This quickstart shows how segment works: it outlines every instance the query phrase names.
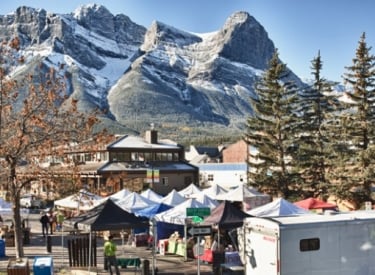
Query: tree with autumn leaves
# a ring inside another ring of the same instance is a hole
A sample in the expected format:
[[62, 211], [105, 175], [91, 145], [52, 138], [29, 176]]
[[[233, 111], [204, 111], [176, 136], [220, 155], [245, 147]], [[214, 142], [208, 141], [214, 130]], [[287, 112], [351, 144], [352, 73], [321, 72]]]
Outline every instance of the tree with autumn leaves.
[[77, 101], [66, 93], [66, 72], [63, 67], [58, 68], [44, 63], [40, 60], [31, 60], [25, 67], [27, 72], [13, 70], [20, 63], [25, 62], [25, 58], [21, 55], [19, 39], [15, 38], [10, 41], [3, 42], [0, 47], [0, 146], [1, 168], [6, 173], [7, 187], [13, 207], [13, 219], [15, 235], [16, 258], [20, 258], [24, 256], [22, 240], [23, 236], [20, 211], [20, 198], [22, 190], [33, 181], [43, 178], [45, 179], [53, 176], [50, 170], [39, 165], [47, 156], [63, 156], [66, 149], [71, 145], [91, 137], [91, 130], [97, 121], [94, 115], [88, 116], [80, 113], [77, 108]]

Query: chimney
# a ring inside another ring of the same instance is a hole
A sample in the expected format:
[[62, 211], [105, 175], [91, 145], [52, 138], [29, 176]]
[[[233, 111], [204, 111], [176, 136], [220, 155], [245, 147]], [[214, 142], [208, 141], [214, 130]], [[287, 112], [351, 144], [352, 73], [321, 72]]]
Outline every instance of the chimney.
[[158, 131], [154, 130], [154, 126], [152, 122], [151, 125], [151, 130], [147, 130], [145, 134], [145, 138], [146, 142], [150, 143], [151, 144], [156, 144], [158, 143], [157, 132]]

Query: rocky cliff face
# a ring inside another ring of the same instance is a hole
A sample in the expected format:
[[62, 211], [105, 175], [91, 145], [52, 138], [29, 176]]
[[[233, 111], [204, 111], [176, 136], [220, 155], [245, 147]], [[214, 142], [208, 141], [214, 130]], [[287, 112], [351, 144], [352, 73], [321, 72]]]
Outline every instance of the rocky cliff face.
[[[160, 132], [175, 138], [184, 135], [208, 134], [221, 136], [242, 134], [247, 117], [252, 113], [249, 98], [254, 95], [253, 84], [266, 68], [275, 48], [266, 31], [252, 16], [245, 12], [238, 12], [229, 17], [221, 29], [216, 32], [207, 34], [195, 34], [183, 31], [156, 21], [147, 29], [133, 22], [125, 15], [113, 15], [103, 6], [93, 4], [80, 7], [72, 14], [55, 14], [27, 7], [20, 7], [12, 14], [0, 17], [0, 39], [8, 39], [16, 35], [20, 37], [27, 61], [31, 63], [37, 58], [43, 60], [46, 66], [56, 66], [63, 63], [69, 77], [69, 88], [71, 96], [79, 99], [81, 111], [90, 112], [97, 107], [108, 112], [102, 116], [103, 126], [116, 133], [134, 130], [142, 132], [153, 122]], [[298, 77], [291, 75], [298, 83]]]

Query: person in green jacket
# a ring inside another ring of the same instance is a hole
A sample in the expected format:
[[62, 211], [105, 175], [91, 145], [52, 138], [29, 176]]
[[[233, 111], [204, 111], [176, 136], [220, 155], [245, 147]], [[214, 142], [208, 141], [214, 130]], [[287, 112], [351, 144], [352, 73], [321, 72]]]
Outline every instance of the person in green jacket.
[[113, 274], [112, 270], [112, 266], [114, 266], [116, 271], [116, 275], [120, 275], [116, 257], [116, 252], [117, 248], [115, 243], [113, 241], [113, 237], [111, 234], [108, 238], [108, 239], [104, 244], [104, 252], [106, 267], [108, 268], [111, 275]]

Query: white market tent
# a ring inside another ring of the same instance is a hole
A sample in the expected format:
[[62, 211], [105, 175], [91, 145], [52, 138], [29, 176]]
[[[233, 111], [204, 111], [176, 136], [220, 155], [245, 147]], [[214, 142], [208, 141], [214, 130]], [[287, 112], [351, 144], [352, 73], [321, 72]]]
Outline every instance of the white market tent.
[[243, 202], [244, 206], [244, 210], [246, 211], [265, 204], [270, 202], [272, 197], [268, 195], [257, 191], [256, 189], [252, 188], [249, 187], [244, 184], [240, 184], [238, 187], [232, 190], [228, 191], [228, 193], [222, 195], [218, 195], [216, 200], [221, 200], [238, 201]]
[[311, 214], [311, 212], [295, 205], [282, 198], [278, 198], [271, 202], [248, 211], [246, 213], [253, 216], [262, 217], [274, 217], [283, 216], [302, 215]]
[[186, 209], [189, 208], [198, 208], [209, 207], [194, 199], [191, 198], [172, 208], [168, 210], [155, 215], [154, 217], [155, 221], [181, 225], [185, 225], [185, 221], [187, 217], [186, 214]]
[[178, 205], [186, 201], [186, 198], [181, 195], [174, 189], [168, 194], [168, 195], [163, 198], [162, 198], [160, 202], [165, 204], [168, 205], [173, 206], [173, 207]]
[[190, 185], [179, 191], [177, 192], [181, 195], [186, 198], [190, 198], [193, 197], [198, 194], [202, 192], [195, 184], [191, 183]]
[[219, 204], [219, 202], [217, 200], [213, 199], [207, 195], [203, 193], [199, 194], [194, 198], [197, 200], [197, 201], [212, 209], [217, 207]]
[[110, 198], [115, 202], [121, 200], [127, 196], [132, 193], [132, 192], [125, 188], [123, 188], [123, 189], [113, 194], [106, 198]]
[[151, 189], [146, 189], [148, 190], [143, 191], [140, 195], [148, 199], [159, 203], [163, 197], [163, 196], [160, 195], [155, 192]]
[[202, 190], [202, 194], [203, 193], [214, 199], [217, 199], [218, 196], [226, 196], [224, 195], [228, 193], [228, 190], [219, 185], [215, 183], [213, 183], [210, 187]]
[[115, 202], [121, 200], [127, 196], [127, 195], [131, 194], [131, 190], [130, 192], [129, 190], [124, 188], [124, 189], [121, 190], [109, 196], [105, 197], [100, 200], [99, 204], [101, 204], [105, 202], [109, 199], [110, 199]]
[[68, 209], [73, 209], [79, 211], [85, 211], [89, 210], [93, 208], [102, 202], [103, 197], [94, 194], [87, 191], [87, 190], [82, 189], [76, 194], [74, 194], [62, 199], [58, 200], [55, 201], [54, 204], [56, 207]]
[[240, 184], [239, 186], [231, 190], [230, 190], [226, 193], [217, 196], [217, 199], [220, 200], [240, 201], [242, 201], [246, 198], [257, 197], [264, 197], [270, 199], [270, 196], [266, 194], [261, 193], [254, 189], [247, 186], [243, 184]]
[[160, 204], [156, 202], [146, 198], [135, 192], [132, 192], [121, 200], [114, 202], [123, 209], [131, 213], [134, 213], [142, 209], [155, 205]]

